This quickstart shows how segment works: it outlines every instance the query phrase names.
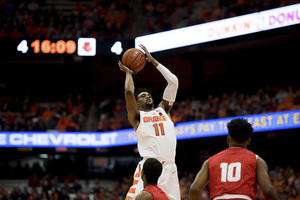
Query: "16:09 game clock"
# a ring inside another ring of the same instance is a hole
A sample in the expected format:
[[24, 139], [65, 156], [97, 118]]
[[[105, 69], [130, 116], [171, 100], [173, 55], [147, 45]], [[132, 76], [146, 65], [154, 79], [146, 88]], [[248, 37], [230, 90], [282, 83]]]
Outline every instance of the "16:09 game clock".
[[28, 50], [32, 49], [34, 54], [41, 54], [39, 53], [46, 54], [74, 54], [77, 50], [77, 54], [80, 56], [95, 56], [96, 54], [96, 39], [94, 38], [78, 38], [77, 45], [74, 40], [66, 40], [51, 41], [47, 39], [43, 40], [41, 40], [37, 39], [31, 42], [29, 42], [25, 39], [20, 42], [17, 47], [17, 51], [19, 51], [25, 54], [29, 51]]

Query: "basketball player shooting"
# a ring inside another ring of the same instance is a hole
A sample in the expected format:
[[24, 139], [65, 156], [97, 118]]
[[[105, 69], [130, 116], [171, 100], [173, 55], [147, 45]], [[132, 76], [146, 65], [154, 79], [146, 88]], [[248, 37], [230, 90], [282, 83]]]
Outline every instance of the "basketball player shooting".
[[174, 128], [174, 124], [171, 120], [170, 111], [175, 100], [178, 87], [178, 81], [177, 77], [155, 59], [149, 52], [145, 46], [139, 45], [145, 52], [147, 57], [146, 60], [154, 65], [154, 66], [163, 76], [166, 80], [168, 84], [163, 94], [163, 99], [160, 103], [157, 108], [154, 108], [152, 96], [148, 90], [144, 89], [140, 89], [135, 93], [134, 82], [132, 76], [135, 72], [134, 72], [120, 62], [118, 63], [120, 70], [125, 72], [126, 76], [125, 81], [125, 93], [126, 107], [128, 114], [128, 120], [133, 127], [138, 138], [138, 146], [139, 154], [144, 159], [139, 162], [135, 171], [133, 184], [127, 193], [126, 200], [133, 199], [143, 190], [143, 182], [141, 178], [141, 173], [143, 164], [147, 158], [155, 158], [161, 162], [163, 166], [163, 171], [158, 181], [158, 185], [172, 200], [180, 200], [180, 191], [177, 171], [177, 167], [175, 163], [175, 155], [177, 142]]

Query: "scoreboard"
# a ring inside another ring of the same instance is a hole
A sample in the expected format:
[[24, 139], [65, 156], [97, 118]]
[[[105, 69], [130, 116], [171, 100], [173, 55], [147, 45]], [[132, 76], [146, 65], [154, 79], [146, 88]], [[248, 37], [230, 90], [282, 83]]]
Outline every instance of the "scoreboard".
[[271, 30], [276, 29], [281, 29], [284, 27], [292, 26], [297, 27], [292, 31], [298, 34], [300, 22], [300, 3], [287, 6], [262, 11], [215, 21], [162, 32], [146, 35], [138, 36], [133, 39], [120, 38], [103, 39], [99, 39], [84, 37], [73, 39], [63, 39], [55, 40], [40, 38], [6, 39], [0, 38], [0, 56], [7, 59], [10, 55], [14, 58], [22, 54], [35, 56], [38, 55], [72, 55], [85, 56], [108, 55], [121, 55], [123, 51], [133, 47], [138, 48], [139, 43], [145, 45], [150, 52], [166, 51], [219, 40]]
[[38, 58], [38, 56], [51, 56], [55, 55], [60, 57], [69, 55], [82, 56], [91, 56], [89, 57], [100, 55], [121, 55], [124, 50], [131, 48], [135, 45], [133, 40], [120, 40], [114, 39], [98, 40], [94, 38], [82, 37], [76, 39], [58, 39], [60, 40], [35, 38], [31, 39], [24, 38], [20, 39], [12, 39], [0, 38], [0, 58], [6, 59], [27, 58], [31, 59]]
[[[36, 39], [32, 41], [27, 41], [29, 40], [24, 39], [19, 43], [16, 49], [16, 50], [21, 52], [25, 54], [32, 48], [33, 53], [36, 54], [42, 53], [43, 54], [73, 54], [77, 53], [78, 56], [95, 56], [96, 54], [97, 48], [96, 46], [97, 42], [95, 38], [86, 38], [80, 37], [77, 41], [73, 40], [64, 40], [50, 41], [49, 39], [39, 40], [41, 39]], [[119, 49], [115, 48], [111, 48], [111, 53], [115, 53], [119, 56], [122, 51], [122, 47], [123, 46], [119, 45]]]
[[50, 40], [44, 40], [40, 41], [39, 39], [35, 39], [28, 47], [28, 43], [27, 40], [22, 40], [17, 47], [17, 50], [22, 52], [23, 53], [27, 53], [27, 52], [30, 46], [31, 47], [33, 48], [33, 52], [37, 54], [41, 52], [45, 54], [52, 53], [50, 54], [54, 54], [56, 53], [61, 54], [65, 53], [72, 54], [77, 50], [77, 46], [74, 40], [70, 40], [66, 41], [62, 40], [58, 40], [57, 42], [50, 42]]

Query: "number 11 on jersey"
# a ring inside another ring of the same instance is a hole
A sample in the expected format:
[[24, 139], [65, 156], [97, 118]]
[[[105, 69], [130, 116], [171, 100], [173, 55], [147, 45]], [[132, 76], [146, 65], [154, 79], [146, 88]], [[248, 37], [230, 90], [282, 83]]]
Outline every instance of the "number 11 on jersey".
[[160, 123], [158, 124], [154, 124], [153, 126], [155, 129], [156, 136], [159, 136], [161, 131], [161, 135], [165, 135], [163, 124], [164, 123]]

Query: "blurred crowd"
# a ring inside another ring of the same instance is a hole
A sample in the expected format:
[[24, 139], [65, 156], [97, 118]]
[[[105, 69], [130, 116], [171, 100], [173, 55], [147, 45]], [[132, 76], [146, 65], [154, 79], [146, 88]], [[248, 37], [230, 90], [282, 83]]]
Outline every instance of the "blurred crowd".
[[174, 1], [170, 0], [165, 1], [153, 0], [143, 0], [143, 22], [145, 25], [145, 32], [142, 34], [148, 34], [163, 31], [204, 23], [251, 13], [298, 3], [300, 2], [299, 0], [229, 0], [204, 0], [200, 1], [192, 0], [178, 0]]
[[[104, 0], [76, 1], [69, 0], [64, 10], [62, 7], [57, 7], [49, 1], [43, 0], [5, 0], [0, 2], [0, 38], [37, 38], [60, 39], [75, 39], [79, 37], [112, 38], [131, 38], [141, 35], [163, 31], [222, 19], [273, 8], [299, 3], [299, 0], [270, 0], [266, 1], [262, 0], [203, 0], [199, 1], [191, 0], [169, 0], [165, 1], [151, 0], [143, 0], [138, 3], [128, 0], [116, 0], [112, 1]], [[129, 19], [134, 19], [130, 25]]]
[[[256, 93], [240, 93], [234, 92], [230, 94], [225, 93], [220, 95], [208, 95], [207, 98], [202, 99], [194, 97], [186, 97], [186, 99], [180, 100], [176, 100], [171, 111], [171, 115], [173, 123], [193, 121], [229, 117], [240, 116], [281, 111], [293, 110], [300, 109], [300, 88], [294, 88], [291, 86], [286, 87], [282, 86], [266, 86], [268, 87], [258, 89]], [[122, 129], [131, 127], [127, 119], [125, 103], [124, 98], [119, 99], [117, 98], [107, 98], [100, 102], [98, 131], [105, 131]], [[156, 105], [160, 102], [154, 102]]]
[[[102, 99], [89, 102], [85, 101], [82, 94], [76, 95], [69, 95], [65, 98], [49, 98], [37, 95], [13, 96], [4, 94], [0, 94], [0, 131], [92, 131], [107, 131], [131, 128], [127, 118], [126, 106], [124, 97], [106, 97]], [[175, 102], [171, 111], [171, 116], [174, 123], [229, 117], [292, 110], [300, 109], [300, 88], [279, 86], [266, 86], [268, 87], [258, 89], [256, 93], [240, 93], [234, 92], [230, 94], [226, 93], [218, 95], [209, 95], [203, 99], [192, 97], [180, 98]], [[156, 105], [160, 102], [153, 102]]]
[[77, 131], [81, 130], [86, 120], [87, 114], [86, 102], [82, 101], [82, 95], [69, 95], [65, 98], [52, 98], [39, 95], [29, 95], [21, 96], [8, 95], [3, 92], [0, 96], [0, 131], [47, 131], [51, 130], [56, 131]]
[[[121, 200], [125, 199], [126, 194], [132, 183], [132, 176], [124, 176], [118, 181], [107, 182], [98, 178], [79, 180], [75, 177], [71, 179], [61, 179], [57, 176], [51, 176], [47, 173], [40, 177], [35, 174], [28, 178], [28, 183], [24, 185], [18, 184], [9, 189], [5, 184], [0, 186], [0, 200], [67, 200]], [[281, 200], [300, 200], [300, 171], [296, 171], [292, 168], [288, 166], [284, 168], [278, 166], [274, 169], [270, 169], [269, 173], [271, 178], [271, 181], [275, 189], [276, 189]], [[188, 200], [189, 188], [195, 177], [195, 174], [185, 171], [179, 172], [179, 177], [181, 196], [181, 200]], [[201, 199], [205, 200], [209, 200], [209, 188], [208, 184], [201, 194]], [[258, 186], [258, 189], [255, 200], [263, 200], [264, 196]]]
[[[2, 185], [0, 189], [0, 199], [5, 200], [57, 200], [114, 200], [125, 199], [127, 190], [130, 186], [126, 183], [112, 182], [106, 185], [100, 184], [99, 178], [82, 180], [75, 179], [72, 183], [66, 181], [60, 182], [57, 177], [52, 179], [47, 175], [46, 175], [40, 179], [37, 177], [31, 177], [28, 181], [28, 185], [17, 185], [9, 191]], [[35, 178], [35, 185], [31, 187], [33, 178]]]
[[[25, 38], [66, 39], [75, 39], [79, 37], [92, 37], [99, 38], [120, 37], [124, 36], [123, 31], [127, 28], [129, 15], [128, 0], [107, 1], [103, 0], [79, 1], [69, 1], [72, 5], [67, 4], [64, 9], [55, 7], [55, 4], [51, 4], [51, 1], [41, 0], [5, 0], [0, 2], [0, 22], [1, 26], [0, 31], [0, 38]], [[62, 6], [64, 4], [57, 4]]]

